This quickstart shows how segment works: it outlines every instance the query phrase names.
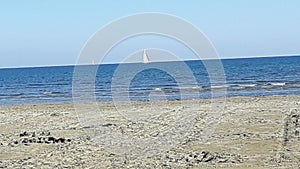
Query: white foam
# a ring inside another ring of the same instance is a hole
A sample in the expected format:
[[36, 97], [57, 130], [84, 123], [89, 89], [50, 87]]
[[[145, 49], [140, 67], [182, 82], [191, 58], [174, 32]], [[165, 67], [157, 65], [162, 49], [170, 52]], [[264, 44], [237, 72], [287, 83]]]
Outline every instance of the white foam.
[[201, 86], [196, 86], [192, 87], [192, 89], [203, 89], [203, 87]]
[[180, 90], [198, 90], [202, 89], [202, 86], [189, 86], [185, 87], [179, 87]]
[[225, 85], [218, 85], [214, 86], [209, 87], [212, 89], [216, 89], [227, 88], [229, 86]]
[[161, 91], [163, 89], [159, 88], [156, 88], [153, 90], [157, 91]]
[[285, 86], [287, 84], [284, 82], [273, 82], [275, 83], [270, 83], [270, 85], [275, 86]]
[[255, 87], [257, 85], [255, 84], [238, 84], [238, 86], [243, 87]]

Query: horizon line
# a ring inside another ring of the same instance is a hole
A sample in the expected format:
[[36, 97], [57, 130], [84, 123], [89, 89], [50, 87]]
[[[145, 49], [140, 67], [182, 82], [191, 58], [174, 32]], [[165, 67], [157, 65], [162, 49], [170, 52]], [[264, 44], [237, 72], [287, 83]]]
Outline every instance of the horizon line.
[[[244, 59], [259, 58], [263, 58], [280, 57], [293, 57], [300, 56], [300, 54], [280, 54], [278, 55], [264, 55], [250, 56], [246, 56], [228, 57], [223, 57], [225, 58], [220, 57], [220, 60], [240, 59]], [[63, 64], [61, 65], [44, 65], [26, 66], [20, 66], [4, 67], [0, 67], [0, 69], [6, 69], [31, 68], [35, 68], [52, 67], [56, 67], [71, 66], [80, 66], [75, 64]], [[100, 64], [96, 63], [95, 65], [105, 65], [116, 64], [120, 64], [120, 62], [104, 62]], [[213, 58], [207, 58], [205, 59], [193, 59], [181, 60], [184, 61], [189, 61], [206, 60], [217, 60]], [[94, 65], [91, 63], [86, 63], [88, 64], [84, 64], [80, 65], [81, 67], [82, 66]], [[138, 63], [136, 62], [131, 62], [134, 63]], [[153, 63], [155, 63], [154, 61]]]

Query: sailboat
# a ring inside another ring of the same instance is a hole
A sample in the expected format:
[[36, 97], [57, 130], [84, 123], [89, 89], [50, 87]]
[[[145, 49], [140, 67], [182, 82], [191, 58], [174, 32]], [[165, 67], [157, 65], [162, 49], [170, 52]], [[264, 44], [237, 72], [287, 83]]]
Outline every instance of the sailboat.
[[143, 63], [146, 64], [150, 63], [149, 58], [146, 52], [146, 50], [144, 50], [143, 57]]

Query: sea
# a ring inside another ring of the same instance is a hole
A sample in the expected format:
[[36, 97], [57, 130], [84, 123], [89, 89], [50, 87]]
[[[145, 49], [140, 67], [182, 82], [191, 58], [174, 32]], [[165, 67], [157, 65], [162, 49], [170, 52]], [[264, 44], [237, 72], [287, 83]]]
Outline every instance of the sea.
[[[95, 76], [92, 72], [90, 76], [94, 76], [94, 81], [91, 81], [96, 101], [113, 101], [115, 97], [127, 97], [127, 100], [138, 100], [161, 99], [174, 100], [183, 99], [206, 98], [212, 97], [211, 93], [213, 88], [226, 88], [226, 97], [241, 96], [259, 96], [282, 95], [300, 95], [300, 56], [285, 56], [283, 57], [265, 57], [257, 58], [225, 59], [221, 60], [224, 70], [225, 84], [221, 86], [213, 86], [207, 70], [203, 63], [208, 61], [202, 61], [198, 60], [179, 62], [165, 62], [155, 63], [155, 62], [148, 64], [158, 68], [147, 68], [143, 69], [143, 63], [133, 63], [121, 64], [123, 68], [120, 77], [119, 64], [81, 65], [86, 69], [97, 70]], [[70, 103], [74, 101], [74, 95], [73, 91], [75, 66], [55, 66], [53, 67], [8, 68], [0, 69], [0, 105], [36, 104], [41, 103]], [[179, 64], [187, 67], [191, 74], [181, 74]], [[159, 69], [160, 67], [168, 68], [169, 72]], [[190, 86], [194, 78], [196, 85]], [[178, 83], [178, 78], [180, 78], [181, 83]], [[116, 78], [117, 72], [119, 74]], [[118, 83], [119, 81], [124, 83]]]

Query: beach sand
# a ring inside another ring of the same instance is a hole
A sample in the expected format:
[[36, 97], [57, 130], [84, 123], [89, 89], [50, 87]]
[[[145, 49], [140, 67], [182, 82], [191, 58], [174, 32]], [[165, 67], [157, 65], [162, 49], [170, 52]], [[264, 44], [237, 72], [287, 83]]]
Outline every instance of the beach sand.
[[[134, 102], [135, 110], [142, 110], [145, 114], [158, 113], [160, 117], [170, 115], [177, 112], [199, 112], [199, 115], [187, 133], [186, 137], [182, 138], [180, 142], [175, 145], [170, 145], [169, 150], [165, 150], [150, 157], [136, 158], [116, 154], [94, 140], [86, 131], [90, 126], [80, 123], [73, 104], [47, 104], [4, 106], [0, 106], [0, 168], [224, 168], [228, 169], [235, 168], [250, 168], [254, 169], [267, 168], [298, 168], [300, 164], [300, 96], [289, 96], [247, 97], [237, 97], [227, 98], [224, 109], [219, 122], [212, 132], [210, 137], [203, 143], [198, 140], [201, 134], [201, 130], [205, 123], [205, 113], [209, 110], [210, 100], [201, 99], [187, 100], [185, 106], [180, 105], [180, 101], [171, 101], [159, 102], [155, 101], [143, 102]], [[142, 126], [138, 123], [130, 122], [121, 118], [115, 117], [105, 125], [113, 131], [122, 132], [131, 136], [139, 134], [143, 137], [156, 137], [155, 131], [160, 131], [160, 127], [167, 124], [171, 117], [161, 118], [161, 122], [156, 120], [159, 125], [148, 130], [152, 125]], [[116, 110], [113, 104], [108, 102], [102, 102], [97, 104], [107, 116]], [[132, 108], [124, 106], [121, 110], [125, 113]]]

